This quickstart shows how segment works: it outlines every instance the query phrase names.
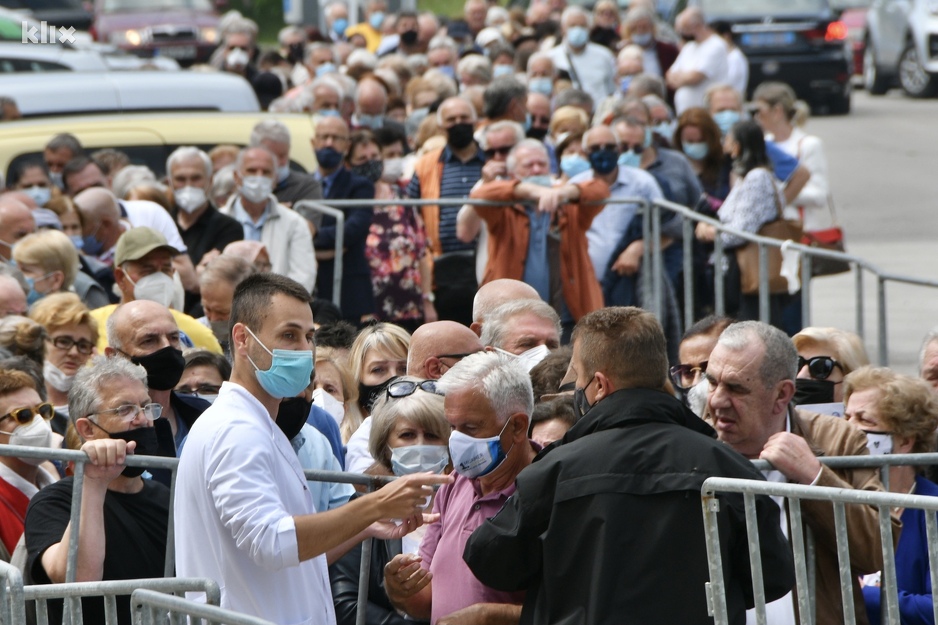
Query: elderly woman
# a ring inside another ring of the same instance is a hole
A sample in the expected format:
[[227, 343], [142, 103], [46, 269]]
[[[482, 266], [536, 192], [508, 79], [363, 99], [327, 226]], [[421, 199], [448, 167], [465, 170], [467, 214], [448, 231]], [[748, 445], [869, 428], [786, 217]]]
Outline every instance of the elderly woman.
[[327, 412], [336, 421], [337, 425], [341, 427], [350, 406], [357, 405], [358, 391], [343, 358], [333, 348], [324, 347], [316, 349], [316, 353], [313, 403]]
[[[44, 298], [30, 310], [30, 318], [44, 328], [46, 345], [43, 373], [48, 398], [60, 415], [68, 417], [68, 397], [75, 374], [85, 365], [94, 353], [98, 338], [98, 324], [91, 316], [90, 311], [74, 293], [56, 293]], [[59, 423], [55, 420], [52, 427], [64, 435], [66, 423]]]
[[[935, 431], [938, 426], [938, 397], [925, 381], [896, 373], [886, 368], [863, 367], [845, 376], [844, 385], [847, 421], [866, 433], [871, 454], [903, 454], [932, 452], [935, 447]], [[902, 529], [895, 555], [900, 623], [934, 623], [926, 530], [926, 512], [919, 509], [900, 509]], [[938, 496], [938, 485], [925, 478], [915, 466], [894, 466], [889, 469], [889, 490], [894, 493]], [[870, 625], [879, 625], [881, 613], [881, 595], [878, 576], [866, 577], [863, 593]]]
[[61, 292], [77, 292], [84, 303], [91, 309], [102, 307], [111, 303], [102, 287], [87, 275], [81, 273], [78, 251], [69, 236], [57, 230], [42, 230], [25, 237], [18, 242], [13, 251], [13, 257], [30, 286], [27, 300], [30, 305], [52, 293]]
[[831, 327], [808, 327], [800, 331], [792, 339], [799, 356], [799, 369], [796, 381], [795, 403], [800, 405], [839, 402], [844, 401], [844, 391], [843, 382], [846, 375], [859, 368], [871, 364], [860, 337], [854, 333]]
[[[444, 417], [443, 396], [436, 394], [434, 382], [405, 376], [392, 382], [374, 406], [369, 444], [370, 451], [376, 462], [368, 472], [377, 475], [404, 475], [417, 472], [442, 473], [450, 465], [447, 447], [451, 428]], [[390, 625], [407, 625], [415, 622], [396, 613], [384, 591], [383, 576], [384, 566], [396, 555], [402, 553], [417, 553], [425, 525], [399, 540], [376, 540], [373, 545], [366, 622]], [[329, 568], [336, 611], [336, 620], [339, 625], [352, 625], [355, 621], [359, 583], [361, 547], [357, 546]]]

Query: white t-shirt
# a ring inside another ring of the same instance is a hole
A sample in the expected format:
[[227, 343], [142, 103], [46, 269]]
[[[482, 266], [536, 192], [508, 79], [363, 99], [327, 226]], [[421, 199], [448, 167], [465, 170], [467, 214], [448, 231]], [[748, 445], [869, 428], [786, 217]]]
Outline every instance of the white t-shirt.
[[727, 61], [728, 71], [727, 82], [738, 92], [745, 98], [747, 91], [749, 76], [749, 70], [748, 61], [746, 57], [739, 48], [734, 48], [728, 52]]
[[[548, 54], [557, 69], [567, 71], [576, 87], [578, 78], [582, 90], [588, 93], [593, 99], [594, 105], [598, 106], [606, 97], [616, 92], [617, 86], [615, 80], [616, 66], [615, 58], [608, 48], [590, 42], [579, 54], [568, 48], [565, 42], [561, 43], [550, 50]], [[574, 67], [574, 72], [570, 68], [571, 59]]]
[[698, 84], [685, 86], [678, 89], [675, 94], [675, 109], [678, 116], [689, 107], [704, 107], [704, 97], [710, 86], [728, 81], [728, 64], [727, 59], [728, 51], [725, 43], [717, 34], [713, 34], [702, 42], [691, 41], [684, 45], [674, 63], [669, 71], [696, 71], [702, 73], [707, 77]]
[[122, 200], [121, 204], [127, 213], [127, 219], [133, 227], [148, 227], [162, 234], [166, 239], [168, 244], [176, 249], [181, 253], [187, 253], [187, 248], [182, 239], [174, 220], [164, 208], [155, 202], [143, 200], [126, 201]]

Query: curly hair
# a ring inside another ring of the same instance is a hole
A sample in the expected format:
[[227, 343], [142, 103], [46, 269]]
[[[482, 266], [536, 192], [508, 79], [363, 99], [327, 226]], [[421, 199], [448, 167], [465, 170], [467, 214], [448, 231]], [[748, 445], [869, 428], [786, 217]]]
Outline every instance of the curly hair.
[[43, 366], [45, 351], [44, 341], [47, 335], [45, 330], [41, 325], [29, 318], [17, 315], [11, 315], [0, 319], [0, 347], [4, 347], [14, 355], [23, 355]]

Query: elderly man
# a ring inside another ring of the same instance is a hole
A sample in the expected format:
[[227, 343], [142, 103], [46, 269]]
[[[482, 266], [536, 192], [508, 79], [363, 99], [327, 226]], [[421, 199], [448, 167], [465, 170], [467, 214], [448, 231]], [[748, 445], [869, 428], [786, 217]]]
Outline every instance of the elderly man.
[[[345, 160], [350, 144], [349, 128], [342, 118], [323, 118], [317, 123], [312, 143], [319, 163], [325, 199], [359, 200], [362, 204], [360, 208], [341, 208], [345, 216], [342, 258], [341, 309], [345, 319], [356, 325], [366, 322], [375, 312], [371, 270], [365, 255], [365, 245], [374, 215], [373, 210], [366, 205], [366, 200], [373, 200], [375, 193], [374, 182], [354, 173], [346, 167]], [[329, 300], [333, 297], [337, 225], [335, 218], [327, 215], [322, 218], [321, 226], [317, 228], [314, 241], [320, 263], [317, 285], [317, 297]]]
[[348, 10], [344, 2], [340, 0], [334, 0], [326, 4], [325, 9], [325, 18], [327, 29], [326, 36], [335, 42], [346, 40], [345, 33], [349, 25], [348, 14]]
[[526, 139], [514, 147], [506, 164], [512, 179], [485, 183], [471, 193], [473, 198], [494, 201], [519, 201], [518, 205], [509, 209], [502, 207], [477, 206], [475, 210], [486, 223], [489, 231], [489, 260], [482, 283], [503, 277], [522, 280], [536, 289], [540, 297], [565, 315], [564, 323], [570, 326], [583, 315], [603, 306], [602, 294], [588, 254], [586, 233], [594, 219], [604, 208], [599, 202], [609, 196], [609, 185], [601, 179], [593, 179], [557, 187], [551, 186], [549, 158], [543, 144], [533, 139]]
[[45, 146], [43, 152], [43, 159], [49, 171], [50, 180], [60, 189], [64, 190], [63, 179], [63, 171], [67, 163], [83, 153], [83, 149], [77, 138], [67, 132], [54, 136]]
[[[667, 357], [664, 334], [653, 314], [637, 308], [608, 308], [586, 315], [576, 326], [571, 367], [576, 377], [575, 401], [580, 418], [563, 439], [518, 476], [516, 491], [498, 515], [484, 523], [471, 536], [463, 556], [474, 574], [483, 582], [505, 591], [527, 590], [521, 623], [597, 623], [617, 622], [703, 624], [712, 622], [703, 588], [710, 578], [699, 496], [701, 485], [710, 475], [759, 480], [761, 475], [743, 458], [714, 440], [713, 430], [686, 409], [667, 390]], [[721, 497], [719, 515], [727, 601], [733, 624], [744, 622], [744, 609], [753, 604], [742, 495]], [[770, 600], [787, 593], [794, 581], [792, 553], [778, 523], [779, 509], [769, 497], [759, 496], [756, 503], [765, 592]]]
[[919, 376], [938, 390], [938, 328], [934, 328], [927, 334], [922, 343], [919, 356]]
[[374, 130], [385, 126], [385, 115], [387, 111], [388, 97], [387, 89], [383, 84], [372, 78], [364, 78], [357, 84], [354, 95], [355, 111], [351, 120], [351, 129], [367, 129]]
[[[437, 111], [437, 122], [447, 135], [447, 144], [442, 148], [429, 151], [418, 159], [407, 193], [412, 198], [467, 198], [473, 186], [481, 178], [485, 155], [473, 137], [477, 112], [467, 100], [457, 97], [445, 99]], [[435, 304], [440, 318], [469, 323], [468, 313], [477, 285], [472, 254], [473, 244], [460, 241], [456, 234], [459, 206], [424, 206], [422, 210], [430, 249], [435, 261]]]
[[[868, 455], [866, 436], [843, 419], [795, 410], [790, 403], [794, 394], [798, 355], [789, 337], [779, 330], [761, 322], [748, 321], [733, 324], [723, 331], [709, 358], [706, 374], [710, 391], [708, 401], [709, 416], [720, 439], [747, 458], [767, 459], [775, 469], [766, 473], [766, 478], [775, 481], [878, 492], [884, 490], [875, 469], [834, 470], [821, 464], [816, 456]], [[822, 502], [802, 501], [802, 509], [807, 525], [813, 532], [816, 544], [816, 623], [844, 623], [844, 616], [838, 572], [837, 546], [835, 542], [833, 507]], [[860, 576], [881, 570], [882, 562], [877, 509], [869, 506], [846, 506], [846, 514], [853, 595], [858, 623], [866, 623], [866, 613], [858, 581]], [[793, 623], [792, 602], [786, 599], [770, 606], [774, 613], [771, 623]], [[893, 517], [894, 529], [898, 537], [899, 517]]]
[[264, 120], [255, 124], [250, 137], [250, 146], [265, 148], [275, 155], [277, 162], [276, 174], [277, 178], [274, 194], [280, 204], [289, 207], [302, 200], [321, 200], [323, 196], [322, 185], [316, 177], [307, 173], [292, 170], [290, 166], [290, 158], [291, 138], [289, 130], [286, 125], [277, 120]]
[[574, 86], [590, 95], [594, 103], [602, 102], [606, 97], [614, 93], [617, 87], [614, 81], [616, 71], [615, 58], [608, 48], [589, 42], [589, 31], [591, 27], [591, 15], [581, 7], [575, 5], [565, 8], [561, 18], [561, 24], [564, 38], [562, 42], [549, 51], [550, 57], [557, 69], [567, 72]]
[[[122, 304], [138, 300], [148, 300], [168, 309], [175, 294], [173, 257], [178, 252], [159, 233], [147, 227], [131, 228], [119, 238], [115, 247], [114, 270], [116, 285], [120, 291]], [[220, 354], [221, 348], [209, 329], [181, 311], [169, 309], [179, 330], [185, 333], [186, 347], [195, 346]], [[117, 305], [109, 305], [94, 310], [90, 313], [99, 325], [98, 351], [102, 353], [107, 345], [106, 330], [107, 319], [115, 312]]]
[[20, 315], [24, 316], [28, 313], [27, 296], [26, 292], [20, 282], [12, 275], [7, 274], [0, 270], [0, 318], [9, 315]]
[[[76, 582], [163, 577], [169, 509], [169, 489], [159, 481], [142, 479], [143, 467], [125, 467], [126, 455], [154, 455], [157, 442], [153, 422], [160, 417], [160, 406], [152, 403], [148, 395], [145, 370], [123, 359], [110, 359], [99, 356], [77, 372], [69, 400], [69, 414], [89, 461], [85, 465], [81, 507]], [[37, 583], [61, 583], [65, 580], [70, 539], [69, 522], [74, 478], [68, 477], [43, 489], [33, 499], [26, 514], [25, 539], [27, 551], [27, 571]], [[83, 617], [89, 622], [104, 622], [104, 603], [99, 597], [82, 599]], [[117, 598], [118, 624], [131, 625], [129, 596]], [[51, 622], [61, 622], [61, 603], [52, 602], [49, 606]]]
[[0, 197], [0, 261], [9, 262], [12, 258], [12, 248], [19, 240], [36, 231], [36, 222], [29, 208], [18, 200], [8, 197]]
[[310, 231], [306, 221], [297, 213], [279, 203], [276, 197], [272, 194], [275, 182], [277, 163], [276, 156], [264, 147], [249, 147], [241, 151], [236, 162], [235, 173], [237, 191], [220, 211], [234, 218], [242, 225], [244, 240], [261, 241], [269, 253], [273, 271], [294, 279], [311, 291], [316, 283], [316, 263]]
[[[529, 116], [529, 126], [526, 133], [528, 137], [542, 141], [545, 139], [549, 131], [549, 125], [551, 117], [551, 108], [549, 96], [533, 91], [529, 91], [526, 101], [526, 106]], [[556, 160], [552, 146], [546, 146], [549, 150], [553, 165], [553, 169], [556, 169]]]
[[518, 300], [540, 300], [538, 293], [533, 287], [519, 280], [509, 279], [496, 279], [480, 287], [473, 300], [472, 311], [472, 322], [469, 328], [476, 334], [481, 336], [484, 322], [493, 311], [504, 304]]
[[526, 106], [527, 92], [525, 85], [512, 76], [502, 76], [493, 80], [485, 89], [483, 96], [483, 116], [492, 122], [504, 120], [513, 121], [519, 123], [525, 123], [528, 113]]
[[[529, 370], [546, 355], [548, 351], [559, 348], [561, 334], [559, 317], [552, 307], [540, 300], [523, 299], [505, 303], [492, 311], [486, 318], [480, 339], [484, 346], [507, 352], [522, 357]], [[530, 360], [525, 352], [531, 352]]]
[[240, 282], [256, 271], [251, 263], [243, 257], [229, 254], [224, 254], [207, 263], [200, 277], [200, 297], [204, 316], [198, 320], [211, 328], [213, 333], [227, 353], [229, 318], [234, 290]]
[[[231, 351], [234, 359], [231, 381], [223, 384], [215, 402], [198, 420], [190, 432], [180, 463], [175, 502], [175, 525], [187, 529], [176, 542], [177, 573], [181, 577], [208, 577], [218, 581], [222, 589], [221, 606], [285, 625], [293, 623], [336, 623], [327, 570], [327, 554], [331, 561], [368, 534], [397, 539], [422, 524], [419, 506], [432, 491], [431, 485], [451, 482], [446, 476], [410, 475], [336, 509], [320, 513], [315, 506], [297, 457], [277, 423], [283, 399], [297, 396], [309, 386], [313, 368], [313, 319], [307, 290], [291, 279], [274, 274], [259, 274], [248, 277], [236, 288], [231, 315]], [[401, 525], [374, 525], [379, 519], [403, 519]]]
[[679, 53], [678, 48], [672, 44], [658, 39], [656, 35], [656, 14], [652, 9], [645, 6], [635, 6], [626, 13], [624, 22], [630, 34], [631, 43], [640, 47], [642, 51], [642, 68], [644, 73], [659, 77], [663, 77], [673, 64]]
[[185, 367], [179, 328], [170, 310], [154, 302], [141, 300], [127, 303], [117, 307], [106, 323], [107, 346], [103, 352], [109, 357], [124, 357], [147, 370], [147, 383], [151, 400], [161, 406], [163, 419], [158, 423], [156, 432], [160, 443], [159, 455], [175, 456], [194, 422], [210, 404], [206, 401], [197, 397], [177, 395], [173, 390], [181, 378]]
[[[37, 390], [36, 383], [30, 375], [21, 371], [0, 369], [0, 444], [39, 447], [52, 447], [52, 431], [49, 422], [55, 412], [51, 403], [44, 403]], [[30, 499], [42, 488], [55, 482], [58, 478], [39, 466], [43, 460], [10, 456], [0, 456], [0, 560], [8, 563], [23, 533], [25, 516]]]
[[728, 81], [728, 49], [723, 39], [708, 26], [700, 7], [690, 7], [680, 13], [675, 22], [675, 29], [685, 42], [677, 58], [665, 75], [668, 87], [674, 91], [675, 113], [679, 115], [688, 108], [703, 106], [705, 93], [710, 86]]
[[557, 76], [556, 68], [549, 54], [542, 52], [535, 52], [528, 60], [526, 73], [528, 89], [532, 93], [537, 93], [549, 98], [553, 91], [553, 83]]
[[[397, 555], [385, 568], [385, 587], [392, 604], [412, 617], [428, 619], [440, 625], [451, 624], [516, 623], [524, 600], [524, 592], [496, 590], [478, 579], [461, 559], [470, 532], [496, 514], [516, 491], [515, 479], [532, 461], [539, 447], [528, 439], [527, 433], [533, 402], [530, 378], [510, 356], [493, 352], [484, 352], [463, 358], [437, 382], [437, 388], [445, 393], [444, 413], [453, 430], [450, 439], [450, 453], [456, 477], [453, 483], [440, 489], [434, 501], [434, 512], [440, 514], [440, 519], [430, 525], [421, 544], [419, 555]], [[508, 569], [521, 564], [513, 561]]]
[[208, 196], [212, 181], [212, 163], [207, 153], [195, 147], [185, 146], [176, 149], [167, 159], [166, 170], [172, 188], [176, 209], [176, 222], [193, 264], [199, 265], [208, 252], [215, 250], [220, 253], [229, 243], [243, 239], [243, 230], [236, 220], [219, 212]]
[[344, 95], [342, 87], [334, 78], [328, 76], [324, 76], [315, 79], [311, 84], [309, 89], [313, 97], [311, 114], [323, 117], [341, 117], [341, 106]]

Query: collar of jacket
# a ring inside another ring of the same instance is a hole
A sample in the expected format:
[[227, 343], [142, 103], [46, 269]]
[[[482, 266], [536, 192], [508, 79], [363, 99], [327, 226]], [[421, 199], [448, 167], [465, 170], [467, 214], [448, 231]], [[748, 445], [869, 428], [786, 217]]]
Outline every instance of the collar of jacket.
[[663, 423], [683, 426], [712, 438], [716, 438], [716, 431], [696, 415], [676, 398], [666, 392], [639, 388], [630, 388], [617, 391], [598, 402], [567, 433], [563, 439], [564, 444], [600, 431], [636, 426], [647, 423]]

